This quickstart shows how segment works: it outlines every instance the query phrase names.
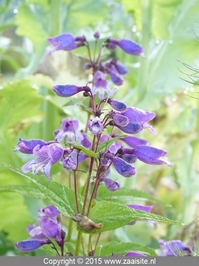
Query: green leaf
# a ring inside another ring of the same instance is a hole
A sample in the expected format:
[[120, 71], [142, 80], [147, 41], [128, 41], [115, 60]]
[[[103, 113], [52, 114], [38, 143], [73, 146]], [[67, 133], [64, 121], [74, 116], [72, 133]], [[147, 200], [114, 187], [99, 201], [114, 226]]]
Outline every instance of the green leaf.
[[48, 27], [46, 27], [44, 18], [45, 12], [42, 13], [42, 9], [37, 8], [37, 6], [29, 5], [24, 5], [26, 4], [19, 6], [19, 12], [17, 16], [17, 20], [16, 23], [18, 27], [17, 30], [17, 34], [21, 36], [25, 36], [29, 38], [38, 49], [40, 45], [42, 47], [44, 42], [45, 43], [48, 36], [47, 31]]
[[96, 153], [88, 149], [76, 142], [70, 142], [67, 144], [70, 144], [74, 146], [78, 149], [83, 151], [83, 153], [84, 153], [90, 157], [93, 157], [97, 159], [99, 158], [99, 155]]
[[118, 140], [122, 138], [126, 137], [126, 135], [122, 135], [117, 137], [111, 138], [105, 141], [98, 146], [98, 152], [102, 151], [103, 149], [107, 148], [117, 141]]
[[100, 256], [111, 256], [112, 253], [120, 255], [124, 255], [128, 252], [132, 251], [133, 252], [138, 252], [151, 256], [157, 256], [156, 252], [153, 249], [149, 248], [149, 247], [134, 243], [127, 243], [129, 242], [124, 243], [112, 241], [107, 244], [101, 246], [103, 247], [98, 247], [96, 251], [96, 254]]
[[40, 191], [38, 187], [32, 183], [31, 184], [23, 185], [14, 185], [4, 186], [0, 186], [0, 192], [15, 192], [20, 194], [26, 197], [35, 198], [39, 199], [46, 198]]
[[165, 203], [165, 202], [155, 198], [152, 196], [142, 191], [134, 190], [132, 189], [120, 188], [120, 190], [113, 192], [109, 191], [105, 186], [100, 186], [98, 190], [98, 194], [97, 199], [99, 200], [103, 200], [114, 201], [122, 203], [131, 204], [135, 201], [141, 201], [139, 200], [145, 201], [149, 201], [165, 205], [168, 207], [171, 206], [167, 203]]
[[[51, 203], [64, 215], [72, 214], [77, 212], [76, 209], [75, 198], [74, 191], [71, 189], [51, 180], [48, 180], [46, 177], [42, 176], [31, 175], [31, 174], [27, 175], [22, 173], [18, 170], [8, 165], [6, 165], [8, 168], [22, 176], [26, 177], [29, 180], [38, 188], [43, 197], [44, 197], [48, 198]], [[81, 209], [83, 202], [82, 197], [78, 195], [78, 200], [79, 206]]]
[[104, 225], [101, 229], [94, 229], [89, 232], [90, 233], [99, 233], [116, 229], [128, 224], [133, 221], [143, 220], [147, 220], [165, 223], [183, 225], [177, 221], [174, 221], [162, 216], [151, 213], [135, 210], [126, 206], [126, 205], [121, 204], [113, 202], [105, 201], [100, 201], [102, 202], [96, 204], [91, 210], [90, 213], [89, 218], [95, 222], [96, 224], [101, 223]]

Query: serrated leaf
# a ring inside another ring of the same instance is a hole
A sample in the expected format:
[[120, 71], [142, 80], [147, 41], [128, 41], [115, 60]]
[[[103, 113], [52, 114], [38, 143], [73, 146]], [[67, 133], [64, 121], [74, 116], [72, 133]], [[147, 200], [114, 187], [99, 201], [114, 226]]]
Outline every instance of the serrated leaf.
[[95, 222], [96, 224], [101, 223], [104, 225], [101, 229], [94, 229], [89, 232], [90, 233], [99, 233], [101, 232], [113, 230], [121, 227], [125, 225], [127, 225], [133, 221], [143, 220], [147, 220], [165, 223], [183, 225], [177, 221], [174, 221], [162, 216], [151, 213], [135, 210], [131, 208], [130, 208], [125, 205], [118, 203], [106, 201], [101, 201], [103, 202], [98, 203], [91, 209], [90, 213], [89, 218]]
[[[36, 185], [42, 195], [49, 199], [49, 200], [62, 214], [67, 216], [69, 214], [75, 213], [77, 212], [76, 208], [74, 191], [71, 189], [51, 180], [47, 180], [46, 177], [42, 176], [31, 175], [31, 174], [27, 175], [20, 172], [19, 170], [15, 169], [8, 165], [6, 165], [8, 168], [22, 176], [24, 176], [25, 177]], [[80, 207], [82, 207], [83, 202], [82, 197], [78, 195], [78, 202]]]
[[0, 186], [0, 192], [15, 192], [20, 194], [26, 197], [36, 198], [39, 199], [46, 198], [40, 191], [38, 187], [32, 183], [33, 184], [21, 185], [14, 185], [4, 186]]
[[120, 255], [124, 255], [128, 252], [132, 251], [133, 252], [138, 252], [151, 256], [157, 256], [156, 252], [151, 248], [149, 248], [149, 247], [134, 243], [127, 243], [129, 242], [124, 243], [112, 241], [107, 244], [103, 245], [102, 246], [97, 248], [96, 253], [97, 254], [98, 254], [101, 256], [111, 256], [112, 254], [112, 253]]
[[83, 150], [81, 151], [90, 157], [93, 157], [97, 159], [99, 158], [99, 155], [96, 153], [88, 149], [76, 142], [70, 142], [69, 144], [73, 145], [75, 147], [80, 150]]
[[142, 191], [135, 190], [131, 189], [121, 188], [117, 191], [113, 192], [109, 191], [106, 187], [102, 186], [100, 186], [98, 190], [97, 200], [103, 200], [114, 201], [127, 204], [131, 204], [135, 201], [141, 200], [144, 201], [149, 201], [161, 204], [162, 205], [166, 205], [167, 207], [171, 206], [169, 204], [165, 202], [155, 198], [152, 196]]

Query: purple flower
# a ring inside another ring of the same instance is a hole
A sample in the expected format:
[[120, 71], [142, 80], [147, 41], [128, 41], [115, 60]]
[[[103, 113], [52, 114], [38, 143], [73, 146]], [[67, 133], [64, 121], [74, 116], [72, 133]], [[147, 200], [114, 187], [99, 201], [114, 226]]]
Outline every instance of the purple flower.
[[85, 132], [81, 131], [80, 132], [82, 135], [82, 140], [80, 140], [81, 145], [82, 145], [88, 149], [92, 148], [91, 147], [91, 143], [89, 139], [87, 134]]
[[108, 40], [107, 38], [107, 43], [112, 44], [114, 44], [118, 46], [125, 52], [129, 54], [139, 56], [137, 55], [142, 55], [144, 51], [143, 47], [136, 43], [132, 41], [127, 39], [117, 40], [110, 38]]
[[116, 61], [117, 60], [112, 60], [112, 64], [114, 65], [116, 69], [119, 74], [124, 75], [128, 73], [128, 71], [126, 67], [119, 61], [118, 60]]
[[62, 242], [61, 229], [58, 223], [57, 218], [57, 217], [60, 212], [52, 205], [51, 205], [47, 207], [40, 210], [39, 209], [39, 214], [38, 219], [39, 217], [39, 223], [41, 230], [42, 233], [47, 237], [56, 239], [58, 243], [60, 243]]
[[115, 191], [119, 190], [120, 186], [120, 184], [113, 180], [109, 178], [103, 178], [102, 180], [104, 183], [107, 189], [113, 192], [114, 191]]
[[93, 83], [95, 88], [99, 88], [103, 87], [101, 88], [105, 88], [107, 87], [107, 83], [106, 78], [104, 73], [100, 71], [96, 71], [94, 74], [93, 79]]
[[100, 34], [97, 30], [97, 32], [95, 32], [93, 36], [94, 36], [95, 39], [99, 39], [100, 38]]
[[161, 252], [160, 256], [191, 256], [193, 251], [187, 246], [186, 246], [179, 240], [174, 240], [166, 242], [163, 240], [162, 239], [158, 240], [159, 243], [161, 248]]
[[76, 170], [78, 163], [78, 152], [75, 148], [69, 155], [63, 158], [62, 163], [63, 167], [68, 170]]
[[152, 120], [155, 116], [155, 114], [154, 112], [146, 111], [133, 107], [128, 107], [126, 111], [120, 113], [125, 116], [129, 119], [129, 123], [125, 126], [123, 127], [115, 125], [119, 128], [124, 132], [127, 133], [131, 134], [135, 134], [139, 132], [145, 128], [148, 128], [152, 134], [156, 134], [156, 132], [153, 128], [153, 127], [148, 124], [147, 122]]
[[47, 39], [51, 46], [49, 49], [48, 53], [55, 52], [53, 51], [59, 50], [63, 50], [70, 51], [75, 49], [81, 46], [85, 45], [85, 40], [86, 40], [84, 36], [75, 37], [71, 34], [70, 33], [66, 33], [53, 37], [51, 37]]
[[37, 145], [33, 150], [33, 154], [34, 154], [36, 158], [31, 160], [22, 166], [22, 171], [25, 173], [32, 171], [33, 174], [38, 174], [40, 170], [49, 180], [50, 178], [50, 170], [52, 165], [54, 164], [62, 157], [63, 153], [63, 148], [57, 143], [51, 143], [53, 144], [45, 145], [40, 148], [40, 145]]
[[60, 212], [52, 205], [51, 205], [39, 210], [39, 214], [38, 218], [39, 222], [39, 226], [32, 225], [27, 227], [27, 230], [31, 238], [27, 240], [20, 241], [16, 243], [16, 247], [21, 250], [25, 252], [27, 252], [32, 251], [37, 249], [43, 245], [52, 243], [50, 239], [48, 238], [51, 238], [55, 239], [59, 246], [63, 245], [64, 241], [63, 240], [65, 236], [65, 234], [61, 229], [58, 223], [57, 218], [57, 217]]
[[122, 112], [126, 110], [127, 107], [126, 106], [124, 103], [110, 98], [106, 101], [111, 105], [111, 107], [117, 111], [118, 111]]
[[166, 151], [162, 150], [149, 146], [138, 146], [134, 149], [134, 153], [137, 158], [145, 163], [150, 164], [157, 165], [161, 164], [165, 164], [169, 166], [172, 166], [171, 162], [165, 157], [163, 158], [167, 153]]
[[98, 93], [98, 98], [102, 100], [104, 97], [105, 93], [109, 95], [111, 94], [111, 91], [108, 86], [108, 83], [107, 83], [105, 74], [101, 71], [97, 71], [94, 73], [93, 80], [93, 86], [91, 90], [93, 94], [94, 95]]
[[29, 252], [37, 249], [42, 246], [46, 244], [50, 244], [51, 242], [51, 240], [47, 239], [28, 239], [30, 240], [26, 240], [20, 241], [16, 243], [16, 247], [20, 250], [24, 252]]
[[[32, 154], [33, 152], [33, 150], [38, 144], [40, 148], [44, 145], [45, 145], [48, 143], [43, 140], [39, 139], [27, 140], [25, 140], [21, 138], [19, 138], [19, 141], [16, 146], [15, 149], [13, 149], [14, 152], [19, 151], [26, 154]], [[50, 143], [52, 143], [51, 141]]]
[[133, 166], [122, 159], [118, 157], [111, 155], [113, 154], [108, 153], [107, 152], [106, 157], [111, 160], [115, 168], [118, 173], [125, 177], [129, 177], [135, 174], [135, 168]]
[[99, 117], [94, 117], [93, 119], [89, 119], [88, 123], [88, 127], [91, 132], [95, 135], [96, 135], [100, 134], [103, 130], [103, 126], [102, 122], [101, 122]]
[[132, 136], [127, 136], [123, 138], [120, 139], [123, 141], [131, 147], [134, 148], [141, 145], [149, 145], [149, 144], [146, 140], [142, 139]]
[[63, 97], [69, 97], [74, 95], [82, 91], [89, 92], [90, 90], [90, 88], [86, 86], [67, 85], [57, 85], [53, 87], [53, 90], [58, 96]]
[[121, 158], [125, 161], [129, 163], [133, 163], [135, 162], [137, 158], [134, 153], [134, 149], [124, 148], [123, 147], [118, 151], [117, 156]]
[[123, 84], [123, 80], [118, 74], [117, 70], [114, 65], [110, 64], [112, 65], [108, 64], [105, 64], [105, 67], [106, 71], [110, 77], [113, 83], [119, 86]]
[[113, 119], [114, 123], [114, 125], [121, 126], [119, 127], [123, 127], [127, 125], [128, 125], [129, 121], [128, 117], [125, 116], [119, 113], [118, 113], [111, 111], [109, 114], [112, 119]]
[[[78, 120], [74, 120], [70, 118], [64, 118], [61, 123], [61, 130], [57, 130], [54, 132], [56, 139], [58, 142], [62, 141], [66, 136], [67, 138], [67, 139], [70, 143], [73, 139], [73, 137], [74, 137], [78, 138], [76, 137], [81, 134], [77, 132], [79, 125], [79, 124]], [[81, 136], [82, 138], [82, 133]]]

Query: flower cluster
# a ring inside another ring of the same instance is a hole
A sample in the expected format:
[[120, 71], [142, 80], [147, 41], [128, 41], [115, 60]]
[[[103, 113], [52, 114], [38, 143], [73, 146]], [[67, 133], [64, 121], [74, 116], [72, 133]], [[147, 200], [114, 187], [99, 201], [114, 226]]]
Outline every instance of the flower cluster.
[[[25, 140], [21, 138], [13, 151], [19, 151], [28, 155], [32, 155], [35, 157], [22, 166], [23, 173], [31, 172], [35, 174], [43, 173], [49, 180], [51, 177], [50, 173], [52, 165], [59, 163], [67, 171], [72, 171], [76, 176], [76, 172], [80, 170], [80, 164], [86, 159], [90, 160], [89, 165], [85, 199], [83, 207], [79, 216], [83, 216], [86, 208], [88, 215], [93, 201], [97, 196], [97, 192], [100, 185], [104, 185], [108, 190], [113, 192], [120, 189], [120, 184], [110, 177], [112, 165], [122, 177], [128, 178], [136, 174], [136, 159], [148, 164], [155, 165], [165, 164], [171, 166], [170, 162], [165, 156], [167, 153], [163, 150], [153, 147], [145, 140], [134, 136], [134, 135], [147, 128], [152, 134], [156, 134], [155, 129], [150, 125], [150, 121], [155, 117], [155, 113], [147, 110], [142, 110], [136, 107], [128, 106], [124, 103], [113, 98], [113, 91], [110, 85], [111, 81], [118, 86], [123, 85], [123, 76], [128, 73], [127, 68], [118, 60], [112, 58], [104, 62], [102, 59], [104, 50], [110, 51], [119, 48], [128, 54], [135, 56], [143, 55], [143, 49], [139, 44], [127, 39], [118, 40], [111, 38], [106, 39], [99, 49], [99, 53], [96, 54], [98, 41], [101, 35], [97, 32], [94, 34], [95, 42], [94, 54], [91, 58], [91, 49], [88, 41], [85, 36], [78, 36], [76, 37], [69, 33], [62, 34], [48, 39], [51, 46], [48, 50], [48, 54], [60, 50], [70, 51], [83, 46], [88, 50], [89, 61], [85, 66], [86, 69], [90, 69], [93, 75], [93, 82], [79, 86], [72, 84], [60, 85], [58, 84], [53, 87], [53, 91], [57, 96], [67, 98], [78, 94], [82, 94], [83, 98], [87, 98], [89, 114], [86, 114], [87, 120], [84, 128], [80, 128], [79, 121], [70, 117], [65, 117], [61, 122], [60, 128], [54, 131], [54, 138], [50, 141], [38, 139]], [[16, 246], [23, 251], [28, 251], [33, 250], [45, 244], [52, 244], [53, 238], [60, 247], [63, 247], [64, 234], [59, 225], [56, 218], [59, 213], [54, 206], [49, 206], [39, 211], [39, 226], [29, 226], [28, 231], [31, 237], [29, 240], [22, 241], [18, 242]], [[153, 206], [142, 206], [129, 203], [128, 207], [137, 210], [149, 212]], [[131, 252], [125, 256], [142, 256], [142, 254]], [[92, 181], [92, 190], [89, 196], [89, 186]], [[130, 225], [136, 224], [136, 221], [132, 221]]]

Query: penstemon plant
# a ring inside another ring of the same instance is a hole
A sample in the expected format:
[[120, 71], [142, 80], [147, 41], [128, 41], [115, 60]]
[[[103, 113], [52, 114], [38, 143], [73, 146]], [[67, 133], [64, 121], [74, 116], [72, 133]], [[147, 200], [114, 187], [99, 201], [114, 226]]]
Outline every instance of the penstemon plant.
[[[50, 141], [39, 139], [27, 140], [20, 138], [14, 150], [34, 157], [22, 166], [22, 173], [17, 170], [13, 170], [29, 179], [32, 183], [29, 193], [35, 197], [48, 199], [51, 204], [39, 210], [38, 225], [30, 225], [26, 228], [31, 238], [16, 243], [16, 247], [24, 252], [29, 252], [37, 249], [44, 245], [50, 245], [57, 255], [62, 256], [93, 255], [118, 255], [135, 256], [158, 255], [153, 249], [134, 243], [121, 243], [111, 242], [104, 247], [99, 245], [102, 232], [114, 230], [120, 227], [133, 225], [139, 220], [146, 220], [157, 223], [162, 222], [173, 224], [179, 223], [151, 213], [152, 205], [148, 206], [136, 205], [131, 202], [133, 197], [142, 198], [156, 202], [154, 198], [145, 193], [134, 190], [120, 188], [120, 184], [116, 182], [111, 174], [111, 169], [114, 168], [122, 178], [130, 178], [137, 172], [135, 167], [137, 159], [147, 164], [156, 165], [165, 164], [171, 167], [171, 162], [165, 157], [166, 151], [153, 147], [146, 140], [133, 136], [147, 128], [152, 134], [156, 134], [155, 129], [148, 123], [155, 117], [155, 113], [126, 105], [122, 102], [114, 99], [114, 88], [123, 84], [123, 76], [127, 74], [128, 70], [121, 62], [112, 57], [104, 62], [104, 55], [116, 49], [120, 49], [131, 56], [143, 56], [144, 50], [140, 45], [130, 40], [125, 39], [117, 40], [109, 37], [100, 45], [100, 33], [94, 33], [95, 45], [93, 51], [85, 36], [76, 37], [68, 33], [49, 38], [48, 42], [52, 45], [47, 49], [48, 54], [61, 50], [70, 51], [82, 47], [86, 48], [88, 60], [84, 67], [91, 72], [92, 80], [80, 87], [74, 84], [60, 85], [54, 85], [53, 90], [58, 97], [71, 97], [77, 94], [82, 94], [84, 101], [82, 105], [85, 112], [85, 126], [81, 129], [78, 119], [67, 117], [62, 120], [60, 128], [54, 131], [54, 139]], [[67, 176], [68, 172], [72, 178], [72, 188], [51, 180], [51, 167], [59, 162]], [[169, 253], [168, 248], [164, 241], [159, 240], [165, 253]], [[63, 225], [61, 215], [69, 219], [67, 228]], [[130, 198], [128, 202], [120, 202], [120, 198], [123, 194]], [[191, 251], [181, 243], [177, 243], [180, 250]], [[71, 242], [75, 243], [74, 247], [66, 244]], [[72, 226], [75, 221], [76, 229]], [[92, 236], [95, 240], [91, 241]]]

